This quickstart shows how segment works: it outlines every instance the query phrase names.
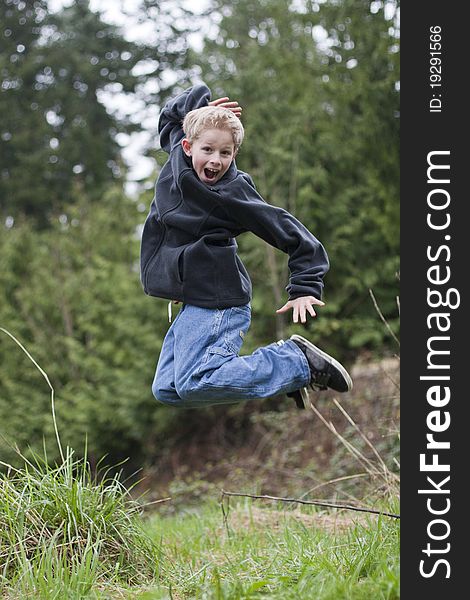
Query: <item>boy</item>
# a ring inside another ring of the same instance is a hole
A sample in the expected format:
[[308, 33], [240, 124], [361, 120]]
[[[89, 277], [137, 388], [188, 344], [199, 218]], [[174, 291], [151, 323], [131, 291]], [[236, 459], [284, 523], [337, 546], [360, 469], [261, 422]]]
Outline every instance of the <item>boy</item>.
[[329, 266], [326, 252], [318, 240], [296, 219], [285, 210], [267, 204], [256, 191], [251, 176], [237, 169], [234, 160], [244, 136], [239, 104], [223, 98], [210, 102], [210, 90], [204, 85], [197, 84], [166, 104], [159, 118], [160, 145], [170, 155], [158, 177], [155, 196], [144, 226], [141, 247], [141, 279], [146, 294], [170, 300], [169, 311], [171, 321], [171, 301], [184, 303], [164, 340], [152, 387], [153, 394], [162, 403], [184, 408], [229, 403], [286, 393], [294, 398], [299, 409], [308, 406], [307, 384], [316, 389], [334, 389], [342, 393], [353, 388], [350, 376], [341, 364], [299, 335], [260, 348], [247, 357], [238, 355], [251, 320], [251, 284], [249, 276], [237, 253], [236, 236], [248, 230], [289, 255], [290, 280], [287, 289], [290, 300], [276, 312], [281, 313], [293, 309], [293, 322], [306, 322], [307, 313], [315, 317], [314, 305], [321, 306], [322, 280]]

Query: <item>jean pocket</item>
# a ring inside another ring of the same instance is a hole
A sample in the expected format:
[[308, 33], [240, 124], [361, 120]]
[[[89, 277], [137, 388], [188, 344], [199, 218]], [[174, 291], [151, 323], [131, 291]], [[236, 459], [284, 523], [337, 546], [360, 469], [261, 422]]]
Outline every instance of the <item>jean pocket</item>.
[[240, 351], [246, 334], [250, 326], [251, 318], [251, 310], [248, 304], [243, 306], [233, 307], [227, 310], [227, 319], [225, 324], [224, 339], [224, 348], [228, 349], [232, 354], [238, 355]]

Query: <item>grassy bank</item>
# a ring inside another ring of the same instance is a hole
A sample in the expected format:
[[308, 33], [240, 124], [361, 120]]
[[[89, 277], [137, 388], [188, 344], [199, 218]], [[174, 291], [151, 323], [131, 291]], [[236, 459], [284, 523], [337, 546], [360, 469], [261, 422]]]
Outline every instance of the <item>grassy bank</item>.
[[[4, 598], [73, 600], [86, 599], [137, 598], [141, 600], [230, 599], [268, 598], [283, 600], [374, 600], [399, 598], [399, 521], [386, 517], [336, 511], [321, 511], [309, 507], [291, 508], [287, 505], [259, 503], [232, 499], [225, 516], [217, 502], [209, 500], [198, 508], [166, 516], [155, 513], [142, 519], [141, 524], [153, 543], [139, 529], [139, 537], [117, 541], [115, 527], [101, 527], [100, 534], [93, 539], [82, 524], [82, 542], [78, 541], [64, 553], [67, 527], [63, 524], [37, 548], [30, 537], [17, 542], [18, 558], [15, 571], [7, 578], [3, 570], [2, 589]], [[111, 539], [114, 556], [105, 549]], [[121, 562], [115, 558], [120, 546]], [[120, 513], [117, 528], [124, 519]], [[397, 505], [382, 508], [397, 510]]]

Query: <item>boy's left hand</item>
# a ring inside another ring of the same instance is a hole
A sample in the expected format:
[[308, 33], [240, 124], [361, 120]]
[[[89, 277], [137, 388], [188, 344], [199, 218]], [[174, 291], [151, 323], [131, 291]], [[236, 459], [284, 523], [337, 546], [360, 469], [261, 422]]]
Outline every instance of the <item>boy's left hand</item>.
[[312, 305], [324, 306], [324, 302], [312, 296], [304, 296], [306, 297], [301, 297], [288, 301], [286, 304], [276, 311], [276, 313], [283, 313], [292, 308], [293, 310], [293, 322], [298, 324], [299, 314], [301, 323], [305, 323], [307, 319], [306, 315], [307, 311], [313, 318], [317, 315]]
[[242, 108], [237, 101], [230, 101], [230, 97], [223, 97], [212, 101], [207, 104], [210, 106], [218, 106], [229, 109], [236, 116], [241, 119]]

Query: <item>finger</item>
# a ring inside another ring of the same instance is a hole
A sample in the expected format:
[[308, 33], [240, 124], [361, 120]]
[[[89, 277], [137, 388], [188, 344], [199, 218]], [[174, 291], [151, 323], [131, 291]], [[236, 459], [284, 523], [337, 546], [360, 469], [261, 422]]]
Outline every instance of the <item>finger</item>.
[[319, 300], [316, 298], [312, 296], [311, 298], [310, 296], [310, 301], [313, 302], [311, 303], [319, 306], [323, 306], [326, 304], [323, 301]]
[[300, 310], [300, 317], [301, 323], [305, 323], [306, 321], [306, 314], [305, 305], [301, 305]]
[[214, 100], [208, 103], [209, 105], [216, 106], [220, 104], [229, 100], [229, 97], [223, 97]]
[[293, 321], [294, 323], [298, 323], [299, 311], [299, 309], [296, 303], [293, 308]]
[[314, 317], [316, 316], [316, 312], [315, 311], [311, 305], [307, 305], [307, 310], [312, 317]]
[[220, 104], [223, 104], [221, 105], [227, 108], [232, 108], [239, 107], [239, 105], [237, 101], [227, 101]]
[[231, 108], [232, 107], [227, 107], [223, 105], [220, 106], [220, 107], [230, 111], [232, 112], [237, 116], [241, 115], [242, 111], [241, 107]]
[[291, 304], [287, 303], [285, 305], [280, 308], [281, 309], [276, 310], [276, 313], [283, 313], [290, 309], [290, 305]]

